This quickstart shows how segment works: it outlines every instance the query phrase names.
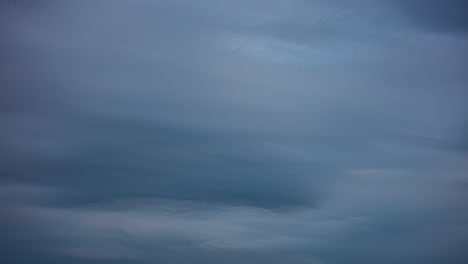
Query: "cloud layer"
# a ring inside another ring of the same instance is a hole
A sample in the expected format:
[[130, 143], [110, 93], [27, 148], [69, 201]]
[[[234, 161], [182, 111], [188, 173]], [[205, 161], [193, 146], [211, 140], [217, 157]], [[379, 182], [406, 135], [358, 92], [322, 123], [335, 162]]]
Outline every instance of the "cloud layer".
[[1, 1], [1, 115], [1, 171], [0, 206], [3, 256], [8, 263], [337, 263], [464, 263], [467, 257], [462, 246], [468, 242], [467, 185], [467, 81], [465, 72], [468, 43], [462, 1], [326, 1], [206, 0], [193, 2], [161, 0], [45, 1]]

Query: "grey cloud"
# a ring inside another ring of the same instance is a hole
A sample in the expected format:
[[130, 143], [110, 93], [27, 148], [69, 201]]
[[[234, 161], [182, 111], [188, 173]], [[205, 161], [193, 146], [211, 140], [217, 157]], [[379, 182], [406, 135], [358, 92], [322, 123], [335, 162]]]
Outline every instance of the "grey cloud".
[[453, 1], [428, 4], [417, 1], [243, 1], [82, 1], [2, 1], [0, 34], [3, 59], [1, 65], [1, 182], [0, 195], [6, 202], [0, 203], [4, 235], [0, 242], [10, 252], [6, 257], [9, 263], [141, 263], [158, 261], [162, 263], [416, 263], [462, 263], [466, 255], [461, 249], [467, 237], [463, 223], [467, 220], [464, 189], [454, 185], [466, 181], [465, 133], [467, 106], [466, 73], [467, 40]]
[[421, 27], [428, 30], [432, 30], [444, 32], [466, 32], [468, 29], [468, 19], [466, 15], [466, 11], [468, 8], [466, 1], [460, 0], [453, 0], [443, 1], [431, 0], [427, 1], [423, 0], [412, 0], [408, 1], [398, 0], [396, 2], [410, 17], [418, 22]]
[[[321, 205], [321, 209], [306, 208], [281, 212], [246, 206], [229, 206], [180, 200], [167, 200], [158, 198], [119, 200], [111, 202], [103, 202], [72, 208], [49, 207], [32, 203], [15, 206], [15, 210], [8, 213], [15, 218], [21, 216], [22, 222], [11, 224], [14, 228], [20, 228], [28, 222], [40, 231], [28, 234], [27, 230], [15, 229], [23, 238], [23, 244], [28, 245], [38, 240], [47, 245], [43, 250], [53, 257], [87, 261], [138, 261], [143, 263], [154, 261], [162, 263], [192, 263], [193, 258], [197, 261], [215, 262], [221, 260], [252, 263], [269, 260], [273, 263], [288, 261], [295, 263], [333, 263], [348, 259], [356, 263], [362, 261], [368, 262], [380, 260], [384, 263], [395, 261], [431, 261], [435, 258], [454, 258], [453, 263], [461, 263], [465, 238], [463, 224], [466, 217], [453, 221], [451, 209], [445, 208], [454, 197], [432, 191], [439, 183], [428, 181], [426, 177], [414, 178], [401, 171], [360, 170], [351, 172], [330, 195], [330, 199]], [[433, 238], [441, 236], [448, 238], [450, 242], [449, 250], [442, 244]], [[445, 218], [440, 218], [437, 212], [445, 212]], [[7, 191], [2, 195], [7, 196], [12, 191]]]

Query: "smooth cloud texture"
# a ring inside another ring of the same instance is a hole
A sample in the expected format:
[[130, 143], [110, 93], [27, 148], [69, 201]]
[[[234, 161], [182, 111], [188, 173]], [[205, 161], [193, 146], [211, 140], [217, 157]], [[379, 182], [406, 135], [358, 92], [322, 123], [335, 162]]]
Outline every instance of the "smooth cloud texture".
[[82, 1], [2, 1], [1, 16], [1, 126], [1, 206], [2, 256], [9, 263], [356, 263], [464, 263], [467, 257], [463, 247], [468, 238], [466, 209], [467, 153], [466, 26], [458, 11], [462, 5], [455, 1], [433, 4], [420, 1], [324, 1], [243, 1], [168, 1], [88, 0]]

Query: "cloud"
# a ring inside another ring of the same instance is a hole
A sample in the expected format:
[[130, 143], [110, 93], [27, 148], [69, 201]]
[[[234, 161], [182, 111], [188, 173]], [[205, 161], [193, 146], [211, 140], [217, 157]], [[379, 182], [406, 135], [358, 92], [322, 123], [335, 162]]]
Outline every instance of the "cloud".
[[[464, 256], [461, 250], [465, 238], [462, 218], [448, 217], [454, 212], [446, 205], [461, 198], [446, 197], [440, 187], [434, 192], [437, 183], [431, 184], [420, 179], [408, 179], [408, 175], [397, 174], [397, 178], [388, 176], [383, 180], [379, 178], [357, 178], [352, 175], [341, 183], [319, 209], [309, 208], [281, 211], [245, 206], [232, 206], [194, 201], [153, 198], [118, 200], [67, 208], [31, 203], [17, 205], [7, 211], [4, 207], [1, 215], [10, 215], [11, 219], [23, 219], [19, 222], [9, 222], [10, 230], [16, 232], [13, 237], [22, 237], [22, 251], [30, 254], [28, 246], [34, 245], [52, 259], [89, 260], [105, 260], [171, 263], [175, 258], [180, 263], [188, 263], [192, 257], [209, 262], [221, 260], [254, 262], [259, 260], [283, 263], [290, 260], [294, 263], [323, 263], [339, 261], [338, 255], [347, 255], [354, 251], [354, 257], [349, 257], [353, 262], [383, 260], [388, 262], [408, 259], [429, 260], [437, 255]], [[429, 237], [442, 235], [452, 243], [450, 250]], [[440, 212], [447, 213], [445, 218], [437, 217]], [[5, 192], [2, 196], [7, 197], [9, 192]], [[36, 244], [41, 241], [41, 248]]]
[[468, 21], [463, 11], [468, 7], [465, 0], [450, 0], [442, 2], [433, 0], [427, 1], [418, 0], [404, 1], [396, 0], [396, 4], [400, 6], [411, 18], [417, 21], [422, 28], [442, 32], [466, 32], [468, 29]]
[[466, 169], [466, 58], [467, 40], [455, 1], [427, 4], [420, 1], [274, 1], [258, 0], [222, 1], [206, 0], [193, 2], [169, 1], [85, 1], [1, 2], [1, 50], [5, 54], [0, 73], [2, 90], [0, 120], [1, 182], [2, 245], [10, 251], [5, 258], [11, 263], [145, 263], [413, 263], [418, 262], [461, 263], [466, 254], [461, 250], [467, 236], [465, 231]]

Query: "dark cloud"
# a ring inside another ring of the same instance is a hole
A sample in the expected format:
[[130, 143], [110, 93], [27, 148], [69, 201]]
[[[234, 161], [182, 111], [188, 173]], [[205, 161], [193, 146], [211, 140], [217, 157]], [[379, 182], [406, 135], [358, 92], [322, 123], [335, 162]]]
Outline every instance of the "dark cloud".
[[421, 25], [424, 29], [445, 32], [467, 32], [468, 28], [468, 18], [466, 15], [468, 8], [468, 3], [463, 0], [449, 0], [445, 1], [429, 0], [411, 0], [407, 1], [399, 0], [397, 2], [407, 14]]
[[466, 189], [458, 185], [466, 182], [466, 130], [467, 97], [465, 68], [467, 45], [463, 20], [457, 12], [463, 8], [454, 1], [277, 1], [149, 1], [106, 0], [100, 1], [3, 1], [1, 12], [1, 146], [0, 226], [2, 255], [5, 263], [338, 263], [465, 263], [464, 245], [467, 241]]

